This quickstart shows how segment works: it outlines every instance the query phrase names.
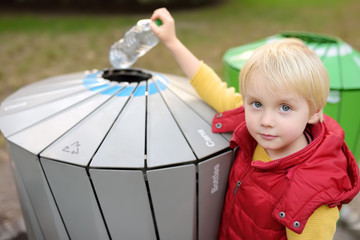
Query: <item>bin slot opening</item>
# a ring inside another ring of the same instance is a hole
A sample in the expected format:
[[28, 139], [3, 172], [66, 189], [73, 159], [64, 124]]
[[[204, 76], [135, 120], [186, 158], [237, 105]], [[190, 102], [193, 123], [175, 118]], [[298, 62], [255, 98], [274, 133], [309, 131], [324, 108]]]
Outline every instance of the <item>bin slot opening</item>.
[[151, 78], [152, 78], [152, 74], [146, 73], [143, 71], [135, 69], [108, 69], [110, 70], [105, 70], [102, 76], [102, 78], [107, 79], [111, 81], [122, 82], [139, 82], [147, 80]]

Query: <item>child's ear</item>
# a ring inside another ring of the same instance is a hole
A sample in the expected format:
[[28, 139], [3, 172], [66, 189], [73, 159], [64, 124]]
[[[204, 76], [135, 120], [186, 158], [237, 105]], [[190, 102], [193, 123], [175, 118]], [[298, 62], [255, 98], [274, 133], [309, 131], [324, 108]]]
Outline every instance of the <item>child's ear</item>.
[[310, 115], [308, 122], [308, 124], [314, 124], [320, 121], [322, 118], [321, 119], [322, 114], [322, 110], [320, 110], [314, 113], [315, 114]]

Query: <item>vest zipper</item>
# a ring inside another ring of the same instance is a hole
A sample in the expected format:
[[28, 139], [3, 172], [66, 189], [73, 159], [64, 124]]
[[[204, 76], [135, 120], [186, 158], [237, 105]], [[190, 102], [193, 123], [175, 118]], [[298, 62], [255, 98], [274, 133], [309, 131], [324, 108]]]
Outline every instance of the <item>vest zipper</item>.
[[[244, 180], [250, 173], [250, 165], [248, 165], [245, 170], [243, 175], [241, 175], [243, 176], [239, 178], [243, 181], [244, 181]], [[234, 194], [235, 196], [237, 192], [242, 183], [240, 180], [238, 180], [236, 185], [235, 187]]]
[[237, 191], [241, 184], [241, 181], [239, 180], [236, 185], [235, 189], [234, 194], [235, 195]]

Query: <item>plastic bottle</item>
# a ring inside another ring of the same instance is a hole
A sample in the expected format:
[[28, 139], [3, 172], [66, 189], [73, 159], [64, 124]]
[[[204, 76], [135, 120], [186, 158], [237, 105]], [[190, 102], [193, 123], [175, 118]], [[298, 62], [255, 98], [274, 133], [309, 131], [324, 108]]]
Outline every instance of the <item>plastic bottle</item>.
[[[110, 62], [114, 68], [127, 68], [133, 65], [139, 57], [143, 56], [147, 52], [157, 44], [159, 40], [149, 27], [150, 19], [143, 19], [138, 21], [136, 25], [132, 27], [129, 31], [127, 31], [124, 37], [112, 45], [109, 52], [109, 58]], [[162, 21], [156, 20], [156, 24], [160, 26]]]

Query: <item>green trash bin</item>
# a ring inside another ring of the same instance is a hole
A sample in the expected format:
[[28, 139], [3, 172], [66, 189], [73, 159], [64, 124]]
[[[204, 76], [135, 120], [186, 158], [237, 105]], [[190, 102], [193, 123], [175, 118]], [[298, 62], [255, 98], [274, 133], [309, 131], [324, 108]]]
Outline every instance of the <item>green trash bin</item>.
[[360, 102], [360, 53], [339, 38], [312, 33], [300, 32], [284, 32], [260, 40], [252, 43], [232, 48], [225, 52], [223, 59], [224, 69], [224, 78], [228, 85], [234, 87], [238, 92], [238, 78], [240, 70], [255, 49], [269, 42], [277, 39], [293, 37], [302, 39], [307, 46], [315, 51], [322, 61], [328, 71], [330, 78], [330, 92], [324, 112], [337, 120], [345, 132], [345, 140], [350, 149], [358, 161], [360, 160], [360, 109], [357, 107]]

